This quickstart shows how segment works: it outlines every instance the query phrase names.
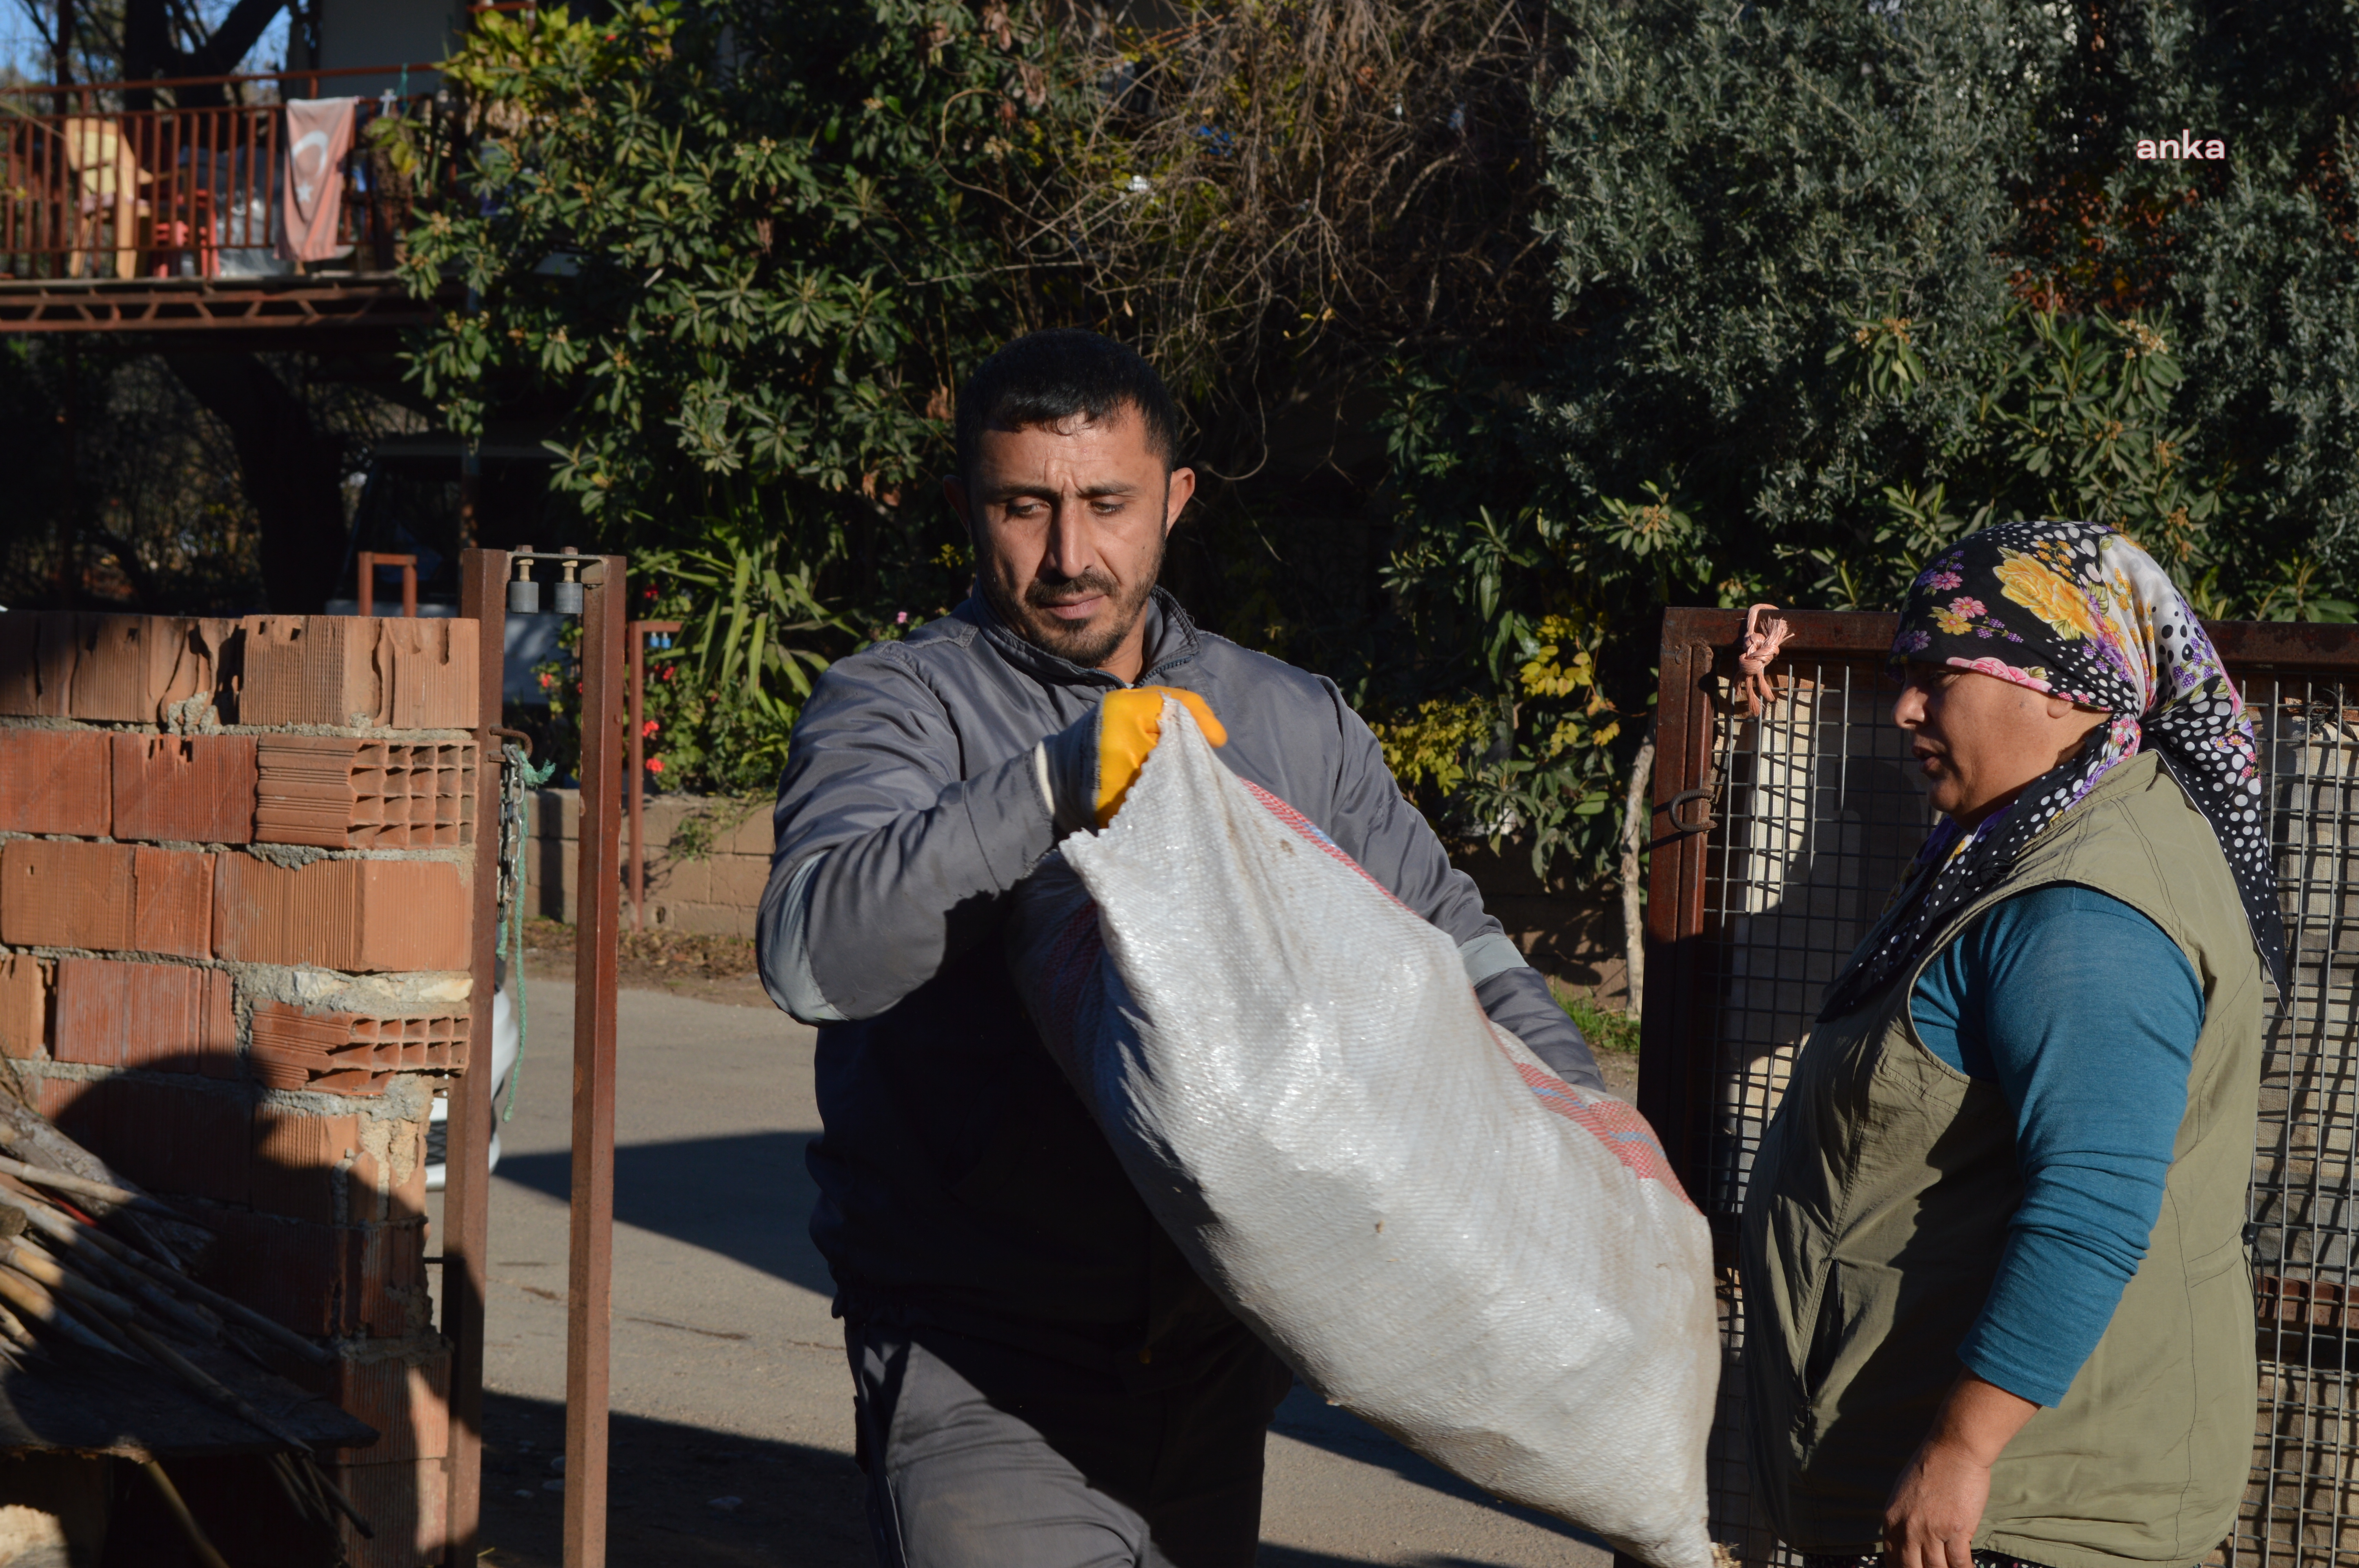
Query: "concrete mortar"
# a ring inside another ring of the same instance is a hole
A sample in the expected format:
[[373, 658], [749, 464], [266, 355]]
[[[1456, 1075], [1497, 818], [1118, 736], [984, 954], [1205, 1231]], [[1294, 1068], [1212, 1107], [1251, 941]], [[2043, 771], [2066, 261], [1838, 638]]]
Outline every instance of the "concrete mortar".
[[175, 704], [166, 705], [161, 710], [162, 724], [166, 732], [178, 735], [218, 734], [223, 732], [223, 726], [215, 705], [209, 695], [200, 694]]
[[450, 1344], [439, 1333], [429, 1332], [403, 1336], [357, 1336], [324, 1341], [346, 1363], [353, 1366], [371, 1366], [397, 1362], [411, 1368], [422, 1367], [445, 1353]]
[[261, 1089], [255, 1104], [303, 1116], [321, 1117], [356, 1114], [368, 1121], [394, 1123], [423, 1123], [429, 1116], [432, 1091], [423, 1080], [435, 1075], [419, 1072], [395, 1073], [382, 1093], [367, 1096], [344, 1096], [310, 1090]]
[[[259, 1001], [277, 1001], [321, 1011], [342, 1011], [377, 1016], [430, 1016], [465, 1008], [472, 994], [472, 975], [465, 971], [404, 971], [375, 975], [353, 975], [322, 969], [257, 963], [218, 963], [238, 979], [241, 997]], [[250, 1040], [242, 1029], [241, 1044]]]
[[0, 716], [0, 728], [15, 730], [77, 730], [143, 735], [188, 734], [270, 736], [299, 735], [364, 739], [407, 744], [457, 744], [475, 741], [476, 731], [463, 729], [400, 729], [363, 724], [336, 725], [303, 724], [264, 726], [214, 722], [194, 730], [181, 727], [191, 720], [179, 711], [202, 699], [192, 698], [164, 710], [168, 717], [164, 722], [93, 720], [55, 716]]
[[380, 849], [341, 849], [310, 846], [255, 842], [222, 848], [221, 853], [242, 852], [283, 869], [297, 869], [324, 860], [349, 860], [391, 861], [440, 861], [471, 871], [476, 860], [473, 846]]

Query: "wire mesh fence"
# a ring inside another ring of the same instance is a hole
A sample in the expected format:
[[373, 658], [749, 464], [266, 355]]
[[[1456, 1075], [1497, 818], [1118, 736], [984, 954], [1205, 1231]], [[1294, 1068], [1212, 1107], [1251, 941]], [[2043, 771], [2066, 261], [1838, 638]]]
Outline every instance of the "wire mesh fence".
[[[1712, 694], [1712, 649], [1732, 640], [1720, 614], [1676, 611], [1664, 645], [1666, 746], [1655, 799], [1707, 798], [1708, 819], [1673, 813], [1650, 882], [1650, 932], [1674, 957], [1658, 971], [1680, 995], [1648, 1001], [1641, 1101], [1675, 1146], [1691, 1188], [1723, 1242], [1720, 1291], [1725, 1365], [1710, 1465], [1713, 1535], [1742, 1563], [1787, 1568], [1799, 1561], [1774, 1538], [1752, 1485], [1743, 1423], [1743, 1311], [1730, 1248], [1754, 1157], [1826, 984], [1875, 918], [1931, 824], [1889, 708], [1897, 688], [1883, 666], [1889, 616], [1815, 616], [1781, 665], [1779, 701], [1756, 719], [1739, 715]], [[2231, 1536], [2210, 1559], [2229, 1568], [2327, 1568], [2359, 1563], [2359, 1292], [2353, 1247], [2359, 1235], [2359, 633], [2338, 649], [2310, 649], [2323, 670], [2239, 669], [2233, 637], [2223, 643], [2258, 726], [2294, 968], [2293, 986], [2268, 1015], [2247, 1233], [2254, 1264], [2261, 1378], [2251, 1485]]]

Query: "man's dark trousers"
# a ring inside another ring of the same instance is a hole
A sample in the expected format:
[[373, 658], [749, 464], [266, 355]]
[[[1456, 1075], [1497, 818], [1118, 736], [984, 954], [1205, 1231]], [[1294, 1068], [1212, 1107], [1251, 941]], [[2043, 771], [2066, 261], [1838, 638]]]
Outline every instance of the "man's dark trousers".
[[847, 1323], [847, 1350], [855, 1381], [861, 1456], [868, 1477], [868, 1517], [883, 1568], [1249, 1568], [1259, 1535], [1265, 1431], [1292, 1376], [1249, 1332], [1234, 1330], [1184, 1383], [1142, 1398], [1114, 1371], [940, 1329]]

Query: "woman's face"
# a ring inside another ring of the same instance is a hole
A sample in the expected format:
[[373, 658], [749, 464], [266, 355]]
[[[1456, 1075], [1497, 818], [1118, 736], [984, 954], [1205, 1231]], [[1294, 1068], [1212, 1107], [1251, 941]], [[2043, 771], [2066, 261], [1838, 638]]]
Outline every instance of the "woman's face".
[[2069, 698], [2040, 693], [1982, 673], [1911, 661], [1894, 714], [1896, 724], [1911, 736], [1914, 759], [1923, 772], [1931, 805], [1969, 829], [2011, 802], [2021, 790], [2078, 751], [2089, 731], [2108, 718], [2103, 710], [2076, 706]]

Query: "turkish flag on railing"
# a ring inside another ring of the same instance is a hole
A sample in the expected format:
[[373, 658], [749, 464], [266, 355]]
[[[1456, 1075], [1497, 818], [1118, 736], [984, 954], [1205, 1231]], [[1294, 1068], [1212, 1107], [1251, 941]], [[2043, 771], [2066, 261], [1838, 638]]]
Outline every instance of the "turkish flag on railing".
[[287, 151], [283, 187], [283, 232], [280, 254], [297, 262], [326, 260], [344, 248], [338, 241], [343, 162], [353, 141], [357, 97], [288, 101], [287, 104]]

